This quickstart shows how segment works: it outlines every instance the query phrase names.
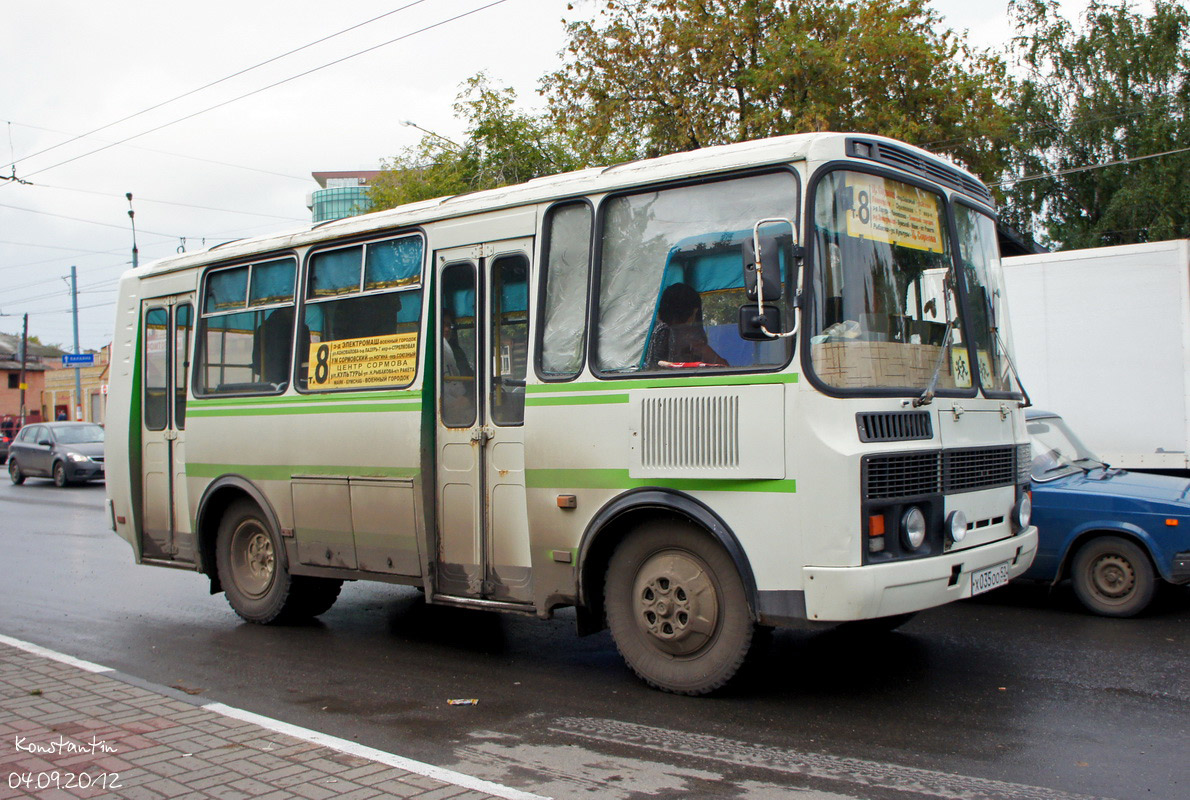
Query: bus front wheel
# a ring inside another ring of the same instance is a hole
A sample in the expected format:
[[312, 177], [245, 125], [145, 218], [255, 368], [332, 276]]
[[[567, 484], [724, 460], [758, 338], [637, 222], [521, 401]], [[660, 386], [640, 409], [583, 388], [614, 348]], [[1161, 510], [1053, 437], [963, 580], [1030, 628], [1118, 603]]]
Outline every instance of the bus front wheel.
[[292, 581], [284, 562], [283, 547], [279, 537], [258, 507], [250, 501], [242, 500], [231, 505], [221, 520], [216, 543], [216, 560], [219, 577], [229, 603], [238, 615], [248, 621], [263, 624], [281, 621], [291, 597]]
[[742, 666], [750, 648], [754, 631], [745, 590], [734, 563], [720, 545], [698, 529], [674, 522], [657, 522], [644, 525], [618, 545], [611, 558], [605, 582], [605, 606], [609, 626], [618, 649], [628, 665], [643, 680], [656, 688], [680, 694], [703, 695], [725, 686]]

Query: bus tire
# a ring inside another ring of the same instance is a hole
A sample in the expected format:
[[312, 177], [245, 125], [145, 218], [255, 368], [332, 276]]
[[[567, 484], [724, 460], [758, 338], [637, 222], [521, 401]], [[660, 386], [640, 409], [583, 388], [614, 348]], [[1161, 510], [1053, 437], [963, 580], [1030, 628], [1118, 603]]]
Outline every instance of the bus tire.
[[287, 616], [294, 620], [318, 617], [330, 609], [338, 598], [343, 584], [343, 580], [301, 576], [292, 577], [291, 598], [291, 608], [287, 608]]
[[287, 570], [281, 540], [257, 505], [249, 500], [239, 500], [229, 506], [220, 522], [216, 543], [216, 562], [220, 581], [230, 605], [241, 618], [254, 623], [267, 624], [284, 621], [292, 601], [293, 580]]
[[734, 563], [724, 549], [700, 529], [672, 521], [655, 521], [641, 526], [617, 546], [610, 560], [605, 582], [605, 606], [609, 627], [618, 650], [628, 665], [643, 681], [658, 689], [679, 694], [704, 695], [725, 686], [736, 674], [750, 651], [755, 627], [749, 610], [745, 588]]
[[1100, 536], [1089, 541], [1079, 549], [1074, 558], [1071, 575], [1074, 591], [1084, 607], [1096, 614], [1112, 617], [1132, 617], [1142, 612], [1150, 603], [1155, 595], [1157, 581], [1154, 569], [1145, 550], [1130, 540], [1116, 536]]

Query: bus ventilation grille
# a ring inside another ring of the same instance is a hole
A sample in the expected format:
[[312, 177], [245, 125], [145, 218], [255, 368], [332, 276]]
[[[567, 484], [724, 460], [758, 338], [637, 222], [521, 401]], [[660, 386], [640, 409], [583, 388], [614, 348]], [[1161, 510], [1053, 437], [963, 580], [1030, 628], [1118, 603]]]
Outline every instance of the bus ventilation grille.
[[738, 396], [705, 396], [701, 397], [657, 397], [645, 399], [641, 407], [642, 466], [649, 468], [705, 468], [709, 469], [738, 468], [740, 463], [740, 404]]
[[869, 147], [866, 155], [861, 155], [853, 149], [855, 140], [848, 140], [850, 154], [906, 169], [931, 179], [983, 201], [989, 205], [994, 205], [993, 197], [985, 185], [942, 161], [924, 156], [914, 151], [884, 142], [864, 141]]
[[865, 456], [862, 462], [862, 478], [865, 499], [892, 499], [934, 494], [951, 494], [1012, 485], [1027, 481], [1029, 451], [1027, 446], [1009, 446], [876, 455]]
[[905, 412], [880, 412], [860, 413], [856, 415], [859, 437], [862, 442], [885, 442], [919, 440], [928, 440], [933, 438], [931, 417], [928, 411], [909, 411]]

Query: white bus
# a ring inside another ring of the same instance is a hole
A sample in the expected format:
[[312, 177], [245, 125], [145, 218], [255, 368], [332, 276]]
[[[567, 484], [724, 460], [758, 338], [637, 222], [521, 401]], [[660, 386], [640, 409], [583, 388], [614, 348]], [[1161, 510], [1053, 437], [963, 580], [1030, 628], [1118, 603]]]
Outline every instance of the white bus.
[[727, 683], [748, 653], [756, 627], [868, 620], [871, 627], [892, 627], [916, 612], [999, 586], [1030, 566], [1038, 542], [1029, 518], [1026, 398], [1013, 377], [991, 194], [977, 179], [922, 150], [875, 136], [821, 133], [772, 138], [534, 180], [522, 185], [440, 199], [171, 257], [125, 274], [120, 285], [108, 412], [107, 483], [112, 524], [142, 563], [200, 571], [243, 619], [264, 624], [317, 615], [332, 606], [344, 580], [374, 580], [421, 587], [427, 602], [538, 615], [574, 606], [580, 634], [609, 628], [624, 659], [645, 682], [668, 691], [701, 695]]

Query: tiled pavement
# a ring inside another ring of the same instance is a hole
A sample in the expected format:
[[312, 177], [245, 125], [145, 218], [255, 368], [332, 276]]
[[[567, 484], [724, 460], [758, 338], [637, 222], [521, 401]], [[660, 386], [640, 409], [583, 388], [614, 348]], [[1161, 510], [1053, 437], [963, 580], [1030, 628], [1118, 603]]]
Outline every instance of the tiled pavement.
[[367, 800], [374, 798], [415, 798], [419, 800], [484, 800], [499, 797], [509, 800], [541, 800], [534, 795], [416, 762], [188, 696], [176, 690], [151, 685], [96, 665], [81, 662], [0, 636], [0, 799], [21, 797], [56, 798], [198, 798], [274, 800], [285, 798]]

